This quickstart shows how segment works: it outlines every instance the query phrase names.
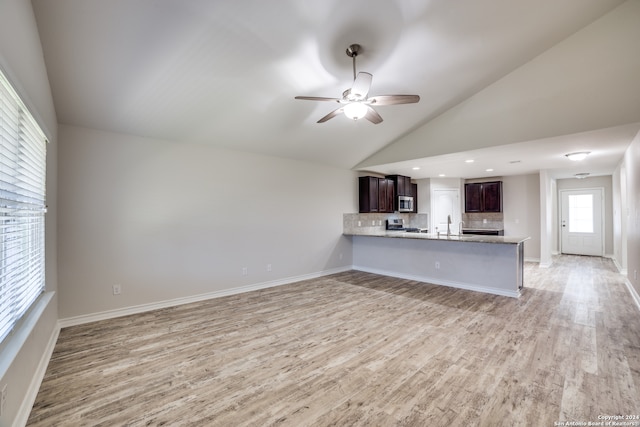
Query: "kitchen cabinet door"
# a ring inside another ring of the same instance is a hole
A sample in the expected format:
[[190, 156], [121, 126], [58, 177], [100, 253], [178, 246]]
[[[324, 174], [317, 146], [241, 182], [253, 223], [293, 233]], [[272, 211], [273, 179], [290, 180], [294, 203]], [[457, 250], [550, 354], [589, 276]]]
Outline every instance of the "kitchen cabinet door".
[[482, 183], [483, 187], [482, 191], [483, 195], [483, 212], [502, 212], [502, 201], [501, 196], [502, 188], [502, 184], [501, 180], [496, 182], [492, 182]]
[[379, 202], [378, 204], [379, 212], [388, 213], [394, 213], [394, 202], [395, 194], [394, 187], [394, 183], [391, 179], [380, 178], [378, 183], [379, 193]]
[[468, 184], [465, 184], [465, 212], [482, 212], [482, 184], [478, 183], [472, 183]]
[[359, 177], [359, 212], [364, 213], [379, 212], [379, 178], [377, 177], [366, 176], [366, 177]]
[[411, 195], [413, 198], [413, 213], [418, 213], [418, 195], [417, 184], [410, 184], [411, 186]]

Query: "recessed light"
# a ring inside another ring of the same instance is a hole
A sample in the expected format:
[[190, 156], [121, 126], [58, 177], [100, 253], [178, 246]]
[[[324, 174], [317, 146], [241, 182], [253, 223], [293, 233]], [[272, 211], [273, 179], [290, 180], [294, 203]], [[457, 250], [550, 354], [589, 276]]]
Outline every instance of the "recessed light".
[[445, 177], [447, 175], [443, 174], [440, 174], [437, 176], [441, 177]]
[[495, 170], [491, 168], [488, 169], [486, 169], [486, 172], [492, 172]]
[[573, 152], [575, 153], [571, 153], [564, 155], [568, 158], [573, 161], [580, 161], [586, 158], [586, 156], [590, 154], [590, 152]]
[[420, 170], [420, 167], [413, 167], [412, 170]]
[[472, 163], [475, 161], [473, 159], [469, 159], [464, 161], [467, 163]]

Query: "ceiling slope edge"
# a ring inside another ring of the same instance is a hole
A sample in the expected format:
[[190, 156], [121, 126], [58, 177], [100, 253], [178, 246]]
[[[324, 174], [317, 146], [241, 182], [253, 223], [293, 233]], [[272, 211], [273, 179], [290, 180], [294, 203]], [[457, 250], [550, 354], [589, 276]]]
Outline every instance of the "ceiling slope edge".
[[618, 7], [481, 91], [410, 133], [398, 139], [354, 167], [359, 169], [396, 162], [578, 133], [628, 124], [640, 121], [640, 78], [640, 57], [637, 53], [637, 42], [640, 38], [640, 1], [630, 0]]

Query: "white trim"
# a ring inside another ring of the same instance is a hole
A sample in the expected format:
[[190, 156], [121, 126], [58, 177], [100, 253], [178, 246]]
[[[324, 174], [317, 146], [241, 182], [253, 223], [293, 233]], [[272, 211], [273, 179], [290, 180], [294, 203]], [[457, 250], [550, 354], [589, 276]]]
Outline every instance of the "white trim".
[[614, 255], [605, 255], [606, 258], [610, 258], [613, 262], [615, 266], [619, 273], [626, 276], [627, 274], [627, 269], [622, 267], [619, 263], [617, 259]]
[[423, 276], [417, 276], [377, 269], [353, 265], [353, 270], [355, 270], [386, 276], [422, 282], [432, 284], [439, 285], [461, 289], [498, 295], [502, 296], [518, 298], [520, 295], [520, 291], [512, 291], [501, 289], [478, 286], [471, 286], [466, 284]]
[[5, 342], [0, 350], [0, 378], [3, 378], [9, 370], [14, 361], [32, 333], [44, 312], [53, 299], [54, 292], [46, 292], [37, 299], [18, 325], [15, 327], [14, 331], [5, 338]]
[[589, 188], [567, 188], [558, 190], [557, 202], [558, 206], [558, 243], [560, 248], [559, 252], [563, 254], [563, 243], [562, 221], [563, 213], [562, 209], [563, 201], [563, 195], [570, 192], [575, 192], [588, 191], [593, 193], [596, 191], [600, 192], [601, 218], [601, 233], [601, 249], [599, 254], [576, 254], [579, 255], [584, 255], [605, 256], [606, 229], [605, 214], [605, 187], [591, 187]]
[[525, 262], [538, 263], [540, 262], [540, 258], [536, 258], [526, 257], [522, 260]]
[[637, 306], [638, 310], [640, 310], [640, 296], [637, 292], [628, 278], [625, 278], [625, 284], [630, 293], [632, 298]]
[[129, 315], [136, 314], [153, 310], [191, 303], [247, 292], [283, 285], [305, 280], [313, 279], [328, 275], [334, 274], [351, 270], [352, 266], [346, 266], [313, 273], [254, 284], [202, 294], [145, 304], [118, 309], [60, 319], [59, 324], [61, 328], [72, 326]]
[[33, 375], [25, 396], [14, 420], [14, 426], [24, 426], [27, 422], [46, 372], [47, 367], [52, 355], [61, 329], [59, 324], [59, 322], [50, 337], [47, 345], [41, 357], [37, 367]]

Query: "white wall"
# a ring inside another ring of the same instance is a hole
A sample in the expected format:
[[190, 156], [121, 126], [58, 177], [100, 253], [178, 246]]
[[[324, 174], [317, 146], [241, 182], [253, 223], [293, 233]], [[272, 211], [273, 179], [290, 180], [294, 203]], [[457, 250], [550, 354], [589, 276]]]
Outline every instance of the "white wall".
[[524, 243], [524, 255], [527, 260], [532, 261], [540, 261], [540, 182], [538, 174], [525, 175], [509, 176], [502, 177], [503, 185], [503, 210], [504, 232], [505, 236], [528, 236], [532, 238]]
[[613, 245], [614, 249], [613, 258], [619, 271], [623, 274], [627, 275], [627, 214], [628, 210], [627, 199], [627, 187], [626, 166], [622, 161], [614, 173], [612, 178], [613, 196]]
[[[59, 258], [60, 318], [65, 319], [199, 295], [226, 291], [246, 286], [328, 272], [350, 266], [352, 262], [351, 239], [342, 236], [342, 213], [357, 211], [357, 176], [355, 172], [303, 162], [214, 148], [210, 146], [167, 142], [61, 125], [59, 131]], [[113, 284], [122, 285], [122, 295], [112, 296]], [[248, 275], [241, 275], [244, 267], [248, 269]]]
[[[604, 188], [604, 198], [603, 202], [604, 212], [604, 242], [605, 256], [613, 256], [614, 251], [613, 246], [613, 202], [612, 175], [605, 176], [590, 177], [583, 179], [577, 179], [573, 178], [557, 180], [557, 196], [556, 200], [559, 200], [559, 195], [561, 190], [567, 190], [589, 188]], [[561, 220], [557, 216], [554, 221], [558, 222]]]
[[46, 298], [41, 299], [29, 316], [0, 347], [0, 388], [7, 385], [7, 399], [4, 412], [0, 418], [0, 426], [22, 425], [26, 420], [37, 391], [57, 333], [57, 300], [55, 294], [57, 287], [56, 254], [56, 231], [57, 121], [31, 2], [22, 0], [1, 0], [0, 5], [0, 66], [45, 132], [50, 141], [47, 157], [47, 203], [49, 207], [46, 222]]
[[626, 221], [627, 247], [627, 277], [637, 293], [640, 294], [640, 132], [627, 150], [623, 162], [624, 168], [626, 172], [626, 186], [627, 208], [626, 212], [622, 212], [623, 221]]

